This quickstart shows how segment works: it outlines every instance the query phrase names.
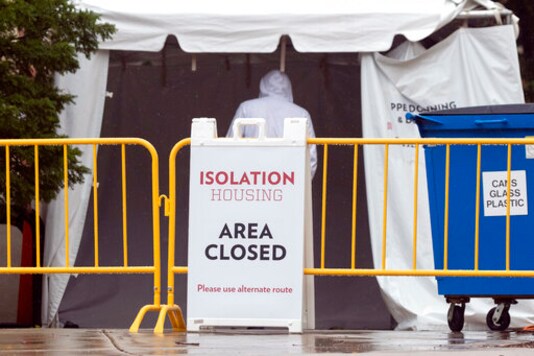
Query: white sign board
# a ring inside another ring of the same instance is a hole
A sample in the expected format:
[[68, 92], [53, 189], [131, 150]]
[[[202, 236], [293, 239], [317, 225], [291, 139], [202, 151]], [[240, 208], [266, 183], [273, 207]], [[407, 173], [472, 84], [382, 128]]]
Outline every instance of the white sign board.
[[[507, 212], [507, 197], [508, 193], [507, 188], [507, 171], [491, 171], [486, 172], [482, 172], [484, 201], [484, 216], [506, 216]], [[511, 172], [510, 189], [510, 215], [528, 215], [528, 204], [526, 178], [526, 170], [516, 170]]]
[[[260, 139], [196, 138], [192, 134], [190, 185], [187, 327], [190, 331], [198, 330], [202, 326], [247, 326], [286, 327], [292, 332], [302, 332], [302, 319], [304, 244], [304, 218], [306, 158], [306, 123], [297, 118], [293, 124], [304, 129], [301, 139]], [[207, 122], [196, 122], [200, 125]]]

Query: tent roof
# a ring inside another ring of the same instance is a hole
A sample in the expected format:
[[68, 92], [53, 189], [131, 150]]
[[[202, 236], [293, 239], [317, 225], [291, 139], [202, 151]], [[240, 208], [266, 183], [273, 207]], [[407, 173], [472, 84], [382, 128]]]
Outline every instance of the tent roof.
[[452, 19], [472, 0], [270, 0], [266, 1], [248, 0], [201, 0], [187, 1], [165, 0], [133, 1], [129, 0], [77, 0], [78, 6], [100, 13], [103, 21], [116, 24], [118, 30], [113, 39], [100, 45], [100, 49], [155, 51], [161, 50], [168, 35], [175, 35], [183, 51], [194, 53], [242, 53], [263, 53], [276, 51], [281, 35], [288, 35], [297, 51], [304, 52], [365, 52], [384, 51], [390, 48], [395, 35], [403, 35], [411, 41], [421, 40]]

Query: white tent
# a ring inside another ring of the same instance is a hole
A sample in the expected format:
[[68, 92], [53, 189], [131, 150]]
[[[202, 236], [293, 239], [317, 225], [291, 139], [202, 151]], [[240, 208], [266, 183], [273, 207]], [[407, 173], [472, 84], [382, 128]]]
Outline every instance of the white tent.
[[[402, 35], [411, 41], [420, 41], [459, 16], [464, 16], [466, 11], [477, 7], [493, 10], [498, 17], [501, 7], [489, 0], [378, 0], [366, 1], [332, 0], [288, 1], [276, 0], [264, 2], [245, 0], [200, 0], [187, 2], [167, 0], [137, 1], [121, 0], [79, 0], [75, 2], [80, 8], [92, 10], [102, 15], [102, 21], [115, 24], [118, 30], [113, 39], [101, 44], [98, 53], [89, 61], [81, 60], [81, 68], [76, 74], [58, 78], [57, 84], [77, 96], [76, 104], [66, 109], [63, 115], [63, 129], [70, 137], [98, 137], [100, 133], [106, 84], [109, 50], [161, 51], [169, 34], [175, 36], [181, 48], [188, 53], [266, 53], [275, 51], [279, 46], [281, 36], [288, 35], [295, 49], [300, 52], [375, 52], [389, 50], [396, 35]], [[57, 217], [64, 214], [62, 203], [53, 203], [49, 205], [46, 228], [45, 264], [51, 266], [63, 265], [63, 246], [64, 226]], [[82, 233], [90, 192], [91, 179], [86, 179], [86, 183], [69, 194], [71, 261], [75, 260]], [[69, 276], [55, 275], [49, 277], [44, 287], [43, 304], [43, 325], [53, 325]], [[89, 158], [84, 164], [90, 168], [92, 164]], [[69, 117], [76, 117], [75, 125]], [[64, 198], [58, 197], [57, 202], [62, 202]]]

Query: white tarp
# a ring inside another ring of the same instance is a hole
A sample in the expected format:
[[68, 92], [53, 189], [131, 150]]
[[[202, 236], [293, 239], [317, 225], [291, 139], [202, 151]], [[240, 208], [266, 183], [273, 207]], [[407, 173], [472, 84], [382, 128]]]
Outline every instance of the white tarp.
[[236, 0], [204, 0], [186, 1], [164, 0], [139, 1], [123, 0], [83, 0], [78, 2], [80, 6], [102, 14], [102, 20], [116, 24], [118, 30], [113, 39], [100, 45], [102, 49], [149, 51], [158, 51], [162, 49], [168, 35], [175, 35], [183, 51], [194, 53], [251, 53], [263, 53], [276, 51], [281, 35], [289, 35], [296, 50], [300, 52], [363, 52], [389, 50], [395, 34], [402, 34], [413, 42], [426, 37], [442, 25], [447, 23], [463, 10], [467, 0], [376, 0], [370, 1], [322, 0], [294, 1], [276, 0], [266, 1]]
[[[68, 105], [60, 117], [62, 130], [71, 138], [96, 138], [100, 136], [106, 89], [109, 55], [109, 51], [98, 51], [89, 61], [83, 57], [79, 58], [81, 69], [75, 73], [56, 78], [56, 85], [61, 88], [68, 88], [69, 93], [76, 95], [76, 105]], [[44, 266], [65, 266], [65, 217], [64, 196], [63, 190], [55, 200], [48, 205], [46, 221]], [[75, 262], [83, 230], [92, 184], [92, 175], [85, 175], [84, 183], [76, 186], [75, 189], [69, 191], [69, 258], [71, 265]], [[44, 326], [52, 325], [56, 315], [70, 276], [63, 274], [44, 275], [43, 281], [42, 322]], [[92, 146], [85, 145], [78, 148], [82, 151], [81, 163], [88, 167], [92, 167]]]
[[[430, 111], [458, 107], [492, 104], [523, 103], [524, 99], [521, 83], [513, 26], [499, 26], [488, 28], [462, 28], [443, 41], [427, 50], [416, 44], [406, 43], [397, 48], [388, 56], [377, 54], [363, 54], [361, 67], [363, 132], [365, 137], [419, 137], [417, 126], [405, 120], [406, 112]], [[414, 147], [391, 147], [389, 153], [389, 177], [387, 221], [387, 269], [410, 269], [412, 261]], [[379, 277], [380, 287], [392, 314], [399, 323], [398, 328], [428, 329], [446, 327], [447, 304], [442, 296], [438, 296], [436, 281], [430, 277], [395, 277]], [[365, 147], [365, 168], [373, 257], [377, 267], [381, 263], [383, 176], [383, 147]], [[421, 149], [420, 154], [417, 267], [421, 269], [434, 269], [431, 240], [430, 223], [423, 154]], [[493, 302], [489, 299], [472, 299], [465, 311], [466, 329], [486, 328], [485, 317]], [[533, 323], [531, 303], [522, 301], [511, 309], [512, 326]]]

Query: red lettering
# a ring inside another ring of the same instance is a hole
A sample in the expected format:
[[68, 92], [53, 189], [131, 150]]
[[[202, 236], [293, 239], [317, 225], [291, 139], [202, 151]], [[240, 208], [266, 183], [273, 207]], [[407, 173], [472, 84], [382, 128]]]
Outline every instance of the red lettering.
[[233, 171], [199, 171], [199, 185], [211, 185], [215, 184], [220, 185], [270, 185], [274, 186], [279, 185], [295, 185], [295, 172], [293, 171], [288, 172], [272, 171], [246, 171], [241, 173], [237, 173]]

